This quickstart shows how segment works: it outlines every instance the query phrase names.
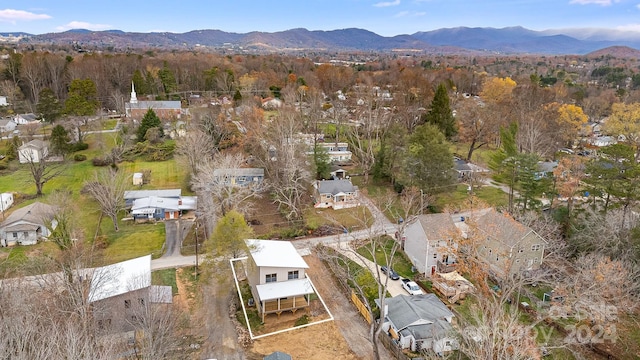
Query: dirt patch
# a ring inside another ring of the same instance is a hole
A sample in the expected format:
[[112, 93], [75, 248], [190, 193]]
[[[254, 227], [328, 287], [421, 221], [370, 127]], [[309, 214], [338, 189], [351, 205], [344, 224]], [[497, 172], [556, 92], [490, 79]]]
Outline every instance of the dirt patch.
[[316, 359], [320, 360], [329, 359], [341, 359], [354, 360], [365, 359], [354, 354], [342, 337], [341, 333], [333, 321], [324, 323], [300, 329], [259, 339], [255, 341], [247, 358], [254, 360], [262, 359], [266, 355], [270, 354], [276, 351], [284, 352], [292, 356], [293, 359]]
[[288, 227], [289, 223], [284, 216], [281, 215], [276, 205], [270, 200], [268, 196], [264, 196], [261, 198], [252, 199], [251, 211], [247, 216], [247, 221], [250, 223], [256, 237], [269, 236], [276, 234], [279, 228]]

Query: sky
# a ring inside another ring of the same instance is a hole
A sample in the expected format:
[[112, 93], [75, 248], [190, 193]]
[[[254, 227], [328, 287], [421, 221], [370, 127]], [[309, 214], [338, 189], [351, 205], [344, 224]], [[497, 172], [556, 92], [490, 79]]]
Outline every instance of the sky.
[[34, 34], [66, 31], [70, 29], [107, 30], [115, 29], [130, 32], [168, 32], [181, 33], [193, 30], [214, 29], [230, 32], [243, 33], [254, 31], [275, 32], [304, 27], [309, 30], [333, 30], [349, 28], [365, 29], [383, 36], [392, 36], [461, 26], [502, 28], [512, 26], [521, 26], [533, 30], [580, 28], [597, 28], [640, 31], [640, 0], [289, 0], [267, 1], [245, 0], [182, 0], [173, 2], [140, 0], [33, 0], [12, 1], [0, 0], [0, 32], [23, 32]]

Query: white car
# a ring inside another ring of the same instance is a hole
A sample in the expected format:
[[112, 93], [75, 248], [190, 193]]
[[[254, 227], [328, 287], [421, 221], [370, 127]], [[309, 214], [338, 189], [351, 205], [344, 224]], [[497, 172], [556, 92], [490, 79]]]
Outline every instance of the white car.
[[415, 282], [408, 279], [402, 279], [402, 287], [411, 295], [418, 295], [423, 294], [423, 292], [421, 288]]

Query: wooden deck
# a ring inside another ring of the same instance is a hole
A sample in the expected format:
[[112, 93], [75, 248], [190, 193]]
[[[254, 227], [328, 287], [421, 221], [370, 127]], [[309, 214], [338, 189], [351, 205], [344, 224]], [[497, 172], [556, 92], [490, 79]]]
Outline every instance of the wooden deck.
[[284, 311], [294, 311], [298, 309], [306, 307], [309, 305], [307, 299], [303, 296], [295, 297], [295, 307], [294, 304], [294, 299], [274, 300], [268, 301], [264, 303], [264, 313], [266, 314], [283, 312]]

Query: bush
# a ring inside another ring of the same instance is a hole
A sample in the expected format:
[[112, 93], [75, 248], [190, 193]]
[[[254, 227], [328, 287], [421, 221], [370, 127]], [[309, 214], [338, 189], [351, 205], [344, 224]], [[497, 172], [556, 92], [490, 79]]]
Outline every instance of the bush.
[[75, 152], [85, 150], [89, 148], [89, 144], [82, 142], [77, 142], [79, 143], [72, 144], [71, 147], [71, 152]]
[[111, 165], [111, 162], [106, 159], [98, 157], [92, 159], [92, 164], [95, 166], [100, 167], [107, 166]]
[[87, 156], [83, 154], [75, 154], [74, 157], [74, 161], [81, 162], [81, 161], [85, 161], [87, 158]]

